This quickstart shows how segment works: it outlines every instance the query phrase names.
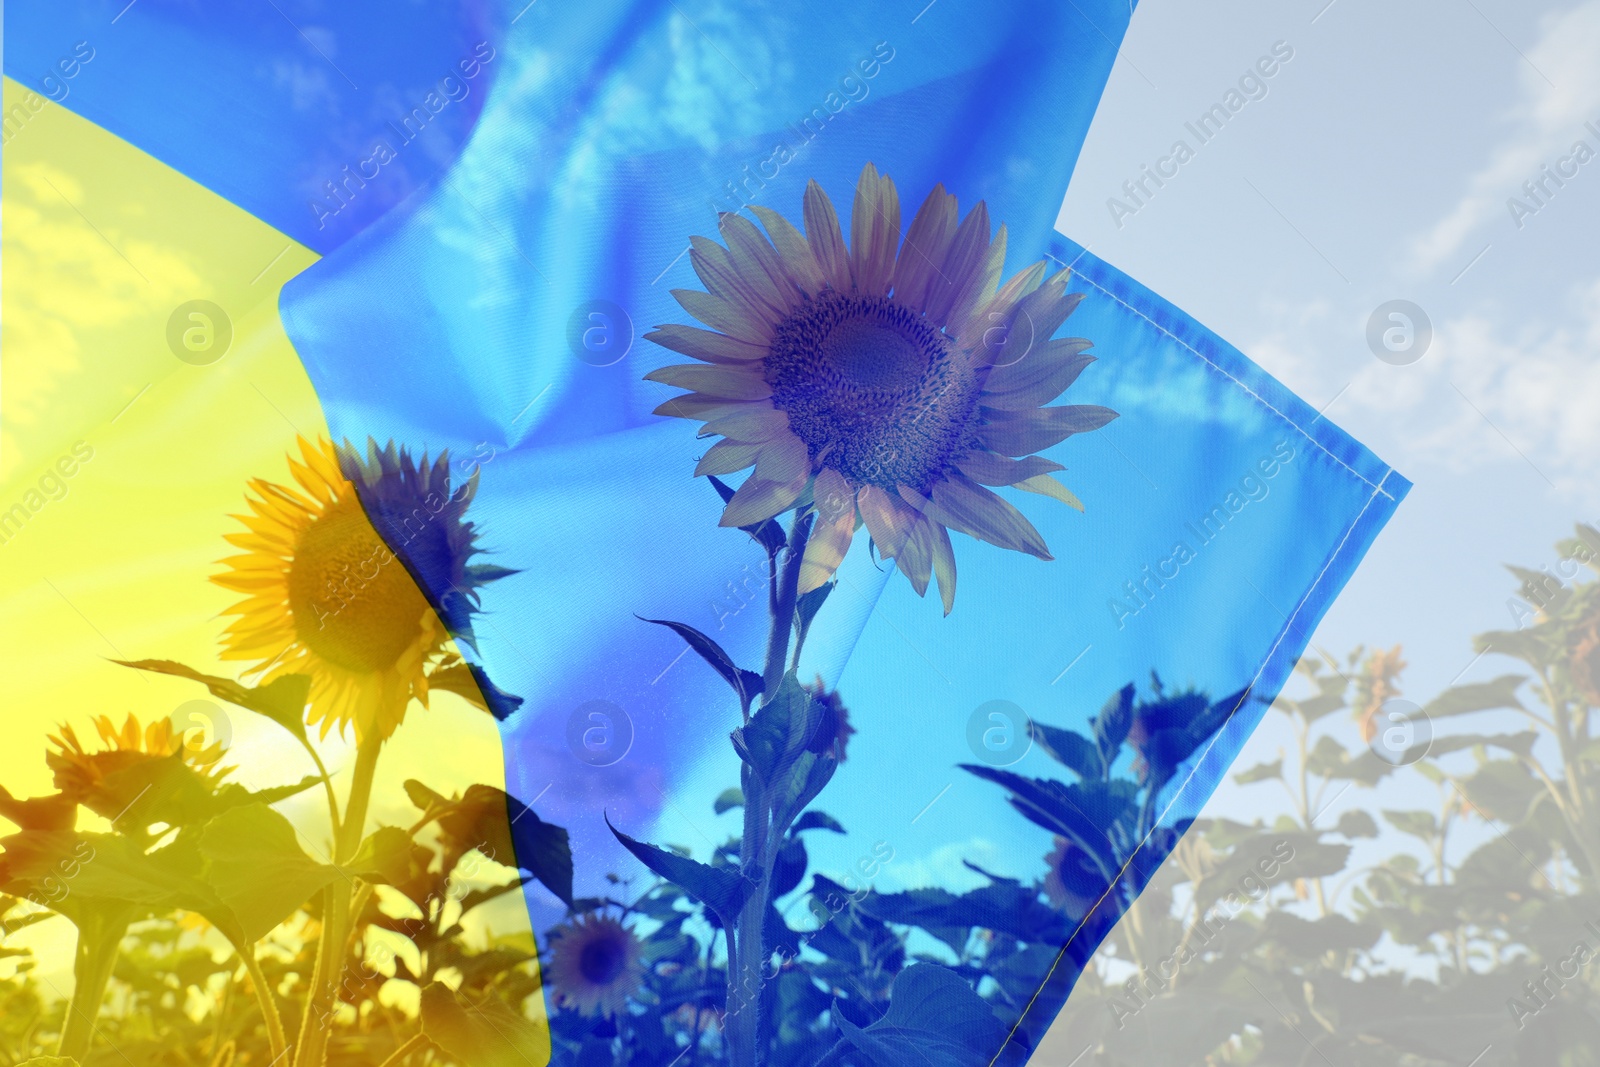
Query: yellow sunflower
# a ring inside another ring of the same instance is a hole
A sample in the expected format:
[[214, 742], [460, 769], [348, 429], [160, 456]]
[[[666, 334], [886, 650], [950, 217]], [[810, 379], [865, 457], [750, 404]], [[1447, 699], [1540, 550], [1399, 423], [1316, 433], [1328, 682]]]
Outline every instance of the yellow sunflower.
[[744, 526], [813, 504], [818, 514], [803, 560], [800, 594], [830, 580], [863, 521], [881, 557], [894, 559], [921, 596], [934, 574], [948, 614], [955, 593], [955, 562], [948, 529], [1043, 559], [1052, 559], [1041, 535], [1017, 509], [986, 486], [1009, 486], [1055, 498], [1081, 511], [1082, 503], [1050, 474], [1065, 468], [1032, 453], [1108, 423], [1117, 413], [1099, 406], [1048, 406], [1092, 360], [1082, 338], [1050, 339], [1082, 297], [1066, 293], [1067, 270], [1047, 278], [1043, 260], [998, 287], [1007, 242], [1004, 225], [992, 239], [987, 208], [981, 201], [959, 221], [956, 198], [935, 186], [900, 240], [900, 205], [894, 183], [868, 163], [856, 187], [848, 250], [830, 199], [813, 180], [803, 196], [804, 234], [773, 210], [751, 207], [768, 233], [738, 215], [724, 214], [718, 227], [728, 246], [692, 237], [691, 261], [707, 291], [673, 291], [684, 310], [714, 329], [661, 325], [646, 338], [703, 362], [659, 368], [647, 378], [691, 391], [657, 407], [657, 413], [703, 421], [701, 435], [722, 437], [701, 459], [696, 474], [717, 475], [755, 468], [724, 509], [723, 526]]
[[158, 719], [144, 726], [130, 713], [119, 729], [108, 715], [91, 720], [105, 748], [90, 752], [79, 739], [72, 725], [60, 724], [58, 734], [48, 736], [52, 747], [46, 751], [46, 764], [52, 772], [55, 785], [60, 792], [105, 818], [117, 818], [147, 791], [150, 781], [139, 773], [140, 769], [176, 756], [189, 766], [208, 788], [214, 788], [235, 768], [218, 766], [225, 750], [219, 741], [201, 749], [188, 745], [169, 719]]
[[586, 1016], [614, 1016], [626, 1010], [628, 998], [640, 989], [644, 973], [642, 958], [643, 945], [632, 931], [614, 918], [589, 913], [553, 930], [546, 979], [552, 988], [559, 1004]]
[[[288, 457], [294, 487], [255, 478], [247, 501], [252, 514], [235, 516], [247, 529], [225, 537], [245, 553], [221, 561], [228, 569], [211, 580], [246, 597], [224, 612], [237, 617], [227, 628], [223, 658], [255, 662], [245, 673], [259, 675], [263, 683], [291, 673], [310, 676], [308, 721], [326, 735], [334, 725], [353, 724], [357, 738], [387, 738], [401, 722], [410, 699], [428, 700], [428, 670], [452, 635], [471, 641], [470, 618], [477, 605], [476, 586], [510, 571], [466, 565], [475, 548], [472, 525], [461, 517], [476, 488], [476, 476], [451, 492], [447, 456], [416, 462], [405, 452], [371, 445], [365, 462], [349, 445], [338, 448], [324, 438], [315, 444], [300, 438], [301, 461]], [[413, 570], [436, 592], [440, 609], [454, 625], [447, 627], [413, 576]]]

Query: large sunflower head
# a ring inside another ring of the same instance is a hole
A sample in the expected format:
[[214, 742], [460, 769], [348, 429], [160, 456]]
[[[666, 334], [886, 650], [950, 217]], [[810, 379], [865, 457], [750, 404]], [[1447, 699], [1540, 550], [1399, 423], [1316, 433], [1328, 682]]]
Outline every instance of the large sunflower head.
[[[222, 658], [254, 661], [248, 670], [265, 682], [290, 673], [310, 676], [308, 722], [320, 724], [324, 737], [334, 725], [353, 724], [358, 740], [373, 732], [385, 738], [397, 727], [412, 696], [428, 702], [428, 668], [436, 663], [452, 635], [471, 642], [471, 620], [478, 607], [478, 587], [510, 571], [469, 564], [477, 549], [473, 527], [463, 518], [476, 486], [476, 475], [451, 492], [448, 458], [414, 460], [407, 452], [370, 443], [366, 459], [349, 444], [337, 448], [326, 439], [313, 443], [300, 439], [301, 458], [288, 457], [293, 486], [256, 479], [250, 483], [249, 514], [236, 516], [247, 529], [225, 538], [246, 553], [222, 561], [228, 569], [211, 580], [246, 597], [225, 612], [238, 617], [228, 626]], [[437, 596], [437, 614], [418, 579]]]
[[773, 210], [751, 207], [768, 233], [738, 215], [724, 214], [718, 227], [728, 245], [692, 237], [691, 262], [708, 292], [677, 290], [673, 294], [690, 314], [713, 329], [664, 324], [646, 337], [702, 363], [661, 367], [648, 378], [691, 391], [659, 406], [656, 413], [704, 421], [702, 436], [722, 437], [699, 462], [696, 474], [721, 475], [755, 467], [723, 512], [723, 526], [746, 526], [799, 506], [815, 505], [816, 522], [807, 547], [799, 592], [817, 588], [831, 578], [862, 521], [882, 557], [894, 559], [921, 595], [935, 574], [947, 614], [953, 604], [956, 566], [947, 530], [1050, 560], [1043, 537], [1015, 507], [987, 487], [1009, 486], [1048, 496], [1081, 510], [1083, 504], [1050, 474], [1064, 467], [1032, 453], [1108, 423], [1116, 413], [1100, 406], [1048, 406], [1092, 360], [1082, 338], [1050, 339], [1082, 297], [1066, 292], [1067, 270], [1047, 277], [1043, 260], [999, 286], [1006, 245], [1005, 227], [992, 236], [986, 205], [980, 202], [959, 221], [956, 199], [939, 185], [928, 195], [901, 242], [899, 199], [894, 183], [868, 163], [856, 188], [848, 249], [830, 200], [814, 181], [804, 193], [804, 234]]
[[550, 945], [551, 957], [546, 977], [559, 1003], [586, 1016], [614, 1016], [625, 1010], [628, 997], [639, 989], [643, 980], [642, 943], [634, 933], [614, 918], [589, 913], [554, 931]]

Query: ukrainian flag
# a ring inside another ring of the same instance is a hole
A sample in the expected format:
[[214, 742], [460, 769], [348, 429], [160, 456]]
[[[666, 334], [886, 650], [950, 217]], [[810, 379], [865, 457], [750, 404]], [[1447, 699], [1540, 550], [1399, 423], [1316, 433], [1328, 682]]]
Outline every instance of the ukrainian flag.
[[1026, 1061], [1091, 953], [1201, 808], [1409, 483], [1207, 328], [1050, 228], [1133, 6], [1123, 1], [782, 6], [712, 0], [422, 4], [25, 2], [5, 11], [0, 641], [7, 669], [2, 983], [40, 1016], [6, 1051], [98, 1062], [403, 1063], [990, 1063]]

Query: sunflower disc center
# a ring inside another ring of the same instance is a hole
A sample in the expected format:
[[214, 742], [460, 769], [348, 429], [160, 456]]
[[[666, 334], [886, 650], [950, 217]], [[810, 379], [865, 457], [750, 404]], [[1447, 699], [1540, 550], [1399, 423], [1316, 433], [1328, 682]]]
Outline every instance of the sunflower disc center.
[[298, 638], [321, 657], [353, 671], [372, 672], [393, 666], [420, 634], [420, 621], [428, 606], [415, 581], [378, 536], [356, 499], [350, 497], [334, 503], [304, 531], [289, 570], [289, 601]]
[[583, 946], [579, 958], [579, 969], [585, 979], [596, 985], [608, 985], [618, 979], [625, 969], [627, 961], [625, 948], [612, 939], [601, 937], [590, 941]]
[[902, 485], [926, 491], [955, 453], [968, 446], [979, 387], [972, 365], [948, 336], [918, 312], [887, 297], [869, 297], [826, 290], [800, 307], [775, 329], [765, 367], [774, 406], [788, 415], [791, 429], [806, 445], [813, 461], [837, 469], [855, 484], [873, 484], [890, 490]]

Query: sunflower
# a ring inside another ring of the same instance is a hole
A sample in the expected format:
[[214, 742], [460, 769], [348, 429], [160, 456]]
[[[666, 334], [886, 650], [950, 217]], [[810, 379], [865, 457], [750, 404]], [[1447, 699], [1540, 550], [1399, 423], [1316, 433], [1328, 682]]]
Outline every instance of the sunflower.
[[806, 688], [823, 710], [823, 720], [818, 729], [819, 738], [823, 746], [822, 751], [841, 763], [847, 759], [847, 748], [850, 737], [858, 732], [850, 723], [848, 710], [837, 690], [828, 689], [819, 675], [814, 683]]
[[613, 1016], [625, 1010], [628, 997], [639, 989], [643, 980], [642, 945], [633, 932], [614, 918], [589, 913], [553, 932], [550, 946], [551, 958], [546, 977], [560, 1003], [585, 1016]]
[[[300, 460], [288, 457], [296, 487], [252, 479], [249, 515], [235, 516], [247, 529], [225, 537], [246, 553], [221, 561], [228, 569], [211, 580], [246, 596], [224, 613], [238, 617], [228, 626], [222, 658], [255, 662], [247, 671], [265, 683], [290, 673], [310, 676], [308, 723], [321, 723], [322, 737], [335, 725], [353, 724], [358, 741], [371, 733], [386, 739], [399, 724], [412, 696], [428, 704], [428, 671], [453, 634], [470, 643], [480, 585], [511, 571], [467, 563], [478, 550], [473, 527], [463, 516], [476, 488], [476, 474], [452, 493], [447, 455], [416, 461], [405, 451], [370, 443], [366, 460], [351, 446], [299, 439]], [[417, 582], [436, 592], [437, 611]]]
[[1048, 870], [1043, 886], [1045, 894], [1052, 906], [1076, 919], [1082, 919], [1105, 889], [1104, 877], [1087, 853], [1069, 840], [1058, 836], [1054, 838], [1053, 849], [1045, 857]]
[[168, 719], [158, 719], [143, 727], [131, 713], [119, 729], [108, 715], [92, 719], [104, 748], [89, 752], [70, 725], [62, 724], [57, 735], [48, 735], [52, 748], [46, 751], [46, 763], [52, 772], [54, 784], [61, 793], [108, 819], [116, 818], [147, 793], [156, 762], [176, 757], [194, 771], [202, 788], [213, 789], [235, 768], [218, 766], [224, 750], [220, 742], [200, 749], [187, 744]]
[[708, 292], [675, 290], [683, 309], [714, 330], [674, 324], [659, 326], [646, 339], [703, 362], [659, 368], [647, 378], [691, 391], [656, 408], [657, 413], [705, 422], [701, 435], [722, 437], [697, 464], [697, 475], [722, 475], [755, 467], [723, 512], [722, 526], [745, 526], [812, 503], [818, 514], [803, 561], [799, 593], [822, 586], [833, 575], [863, 521], [880, 556], [896, 560], [920, 596], [936, 574], [946, 614], [954, 603], [955, 562], [948, 529], [1046, 560], [1052, 558], [1040, 534], [1017, 509], [987, 486], [1010, 486], [1054, 498], [1082, 511], [1082, 503], [1050, 474], [1065, 468], [1032, 453], [1108, 423], [1117, 413], [1098, 406], [1046, 407], [1093, 361], [1082, 338], [1050, 339], [1082, 297], [1066, 293], [1067, 270], [1048, 277], [1042, 260], [998, 288], [1007, 243], [1004, 225], [992, 239], [987, 206], [981, 201], [958, 222], [957, 199], [936, 185], [900, 242], [900, 207], [895, 184], [869, 163], [857, 183], [847, 250], [831, 200], [813, 180], [803, 196], [804, 234], [773, 210], [752, 206], [768, 234], [738, 215], [723, 214], [719, 226], [728, 246], [692, 237], [691, 262]]

